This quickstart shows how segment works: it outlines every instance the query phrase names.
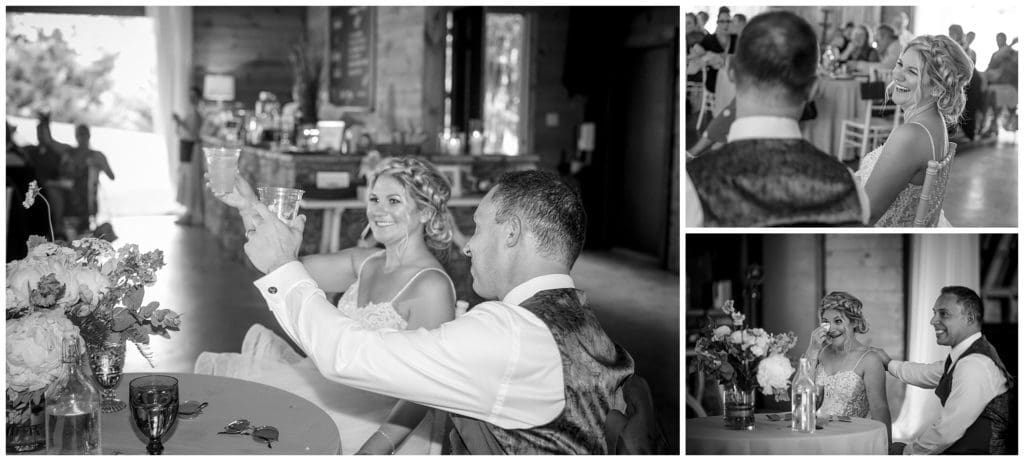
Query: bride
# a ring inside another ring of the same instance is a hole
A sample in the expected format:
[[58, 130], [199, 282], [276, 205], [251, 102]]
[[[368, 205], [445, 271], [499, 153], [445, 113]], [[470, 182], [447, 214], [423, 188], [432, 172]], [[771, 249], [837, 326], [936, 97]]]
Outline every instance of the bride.
[[824, 397], [818, 411], [820, 415], [844, 416], [870, 418], [884, 423], [891, 441], [891, 418], [886, 396], [885, 375], [881, 360], [872, 350], [857, 339], [855, 335], [865, 333], [869, 330], [862, 312], [862, 302], [846, 292], [832, 292], [823, 298], [818, 309], [821, 325], [811, 333], [811, 339], [805, 356], [816, 369], [815, 383], [824, 388]]
[[[972, 74], [972, 63], [962, 48], [947, 36], [922, 35], [912, 40], [903, 51], [893, 71], [893, 79], [887, 87], [890, 99], [904, 110], [906, 123], [896, 127], [881, 147], [865, 155], [855, 175], [864, 185], [871, 207], [871, 222], [877, 227], [909, 227], [913, 225], [928, 161], [945, 159], [948, 144], [947, 127], [955, 125], [963, 111], [966, 100], [964, 89]], [[941, 213], [938, 221], [942, 225], [948, 225]]]
[[[320, 288], [327, 292], [345, 292], [337, 304], [339, 309], [369, 329], [432, 329], [454, 318], [456, 297], [454, 285], [431, 250], [447, 251], [453, 234], [447, 210], [450, 188], [445, 178], [429, 163], [410, 158], [391, 158], [380, 164], [370, 183], [366, 213], [374, 239], [384, 245], [384, 249], [349, 248], [336, 253], [302, 257], [301, 261]], [[343, 455], [362, 443], [359, 454], [440, 454], [446, 417], [440, 412], [408, 402], [344, 386], [323, 378], [310, 359], [301, 357], [288, 343], [261, 325], [255, 324], [246, 334], [241, 354], [203, 352], [197, 359], [194, 371], [255, 381], [281, 388], [310, 400], [326, 411], [337, 424], [343, 443]], [[237, 175], [233, 193], [217, 196], [225, 203], [240, 210], [246, 229], [254, 228], [252, 205], [257, 199], [248, 183]]]

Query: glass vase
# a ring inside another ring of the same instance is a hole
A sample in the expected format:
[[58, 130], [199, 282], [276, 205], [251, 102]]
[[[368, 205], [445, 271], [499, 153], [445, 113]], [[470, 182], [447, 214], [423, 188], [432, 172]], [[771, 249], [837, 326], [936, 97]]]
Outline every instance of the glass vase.
[[[45, 447], [45, 436], [44, 419], [45, 401], [41, 401], [38, 405], [31, 405], [23, 411], [27, 413], [27, 419], [12, 424], [9, 418], [6, 427], [6, 453], [19, 453], [36, 451]], [[11, 403], [8, 401], [8, 416], [11, 417]]]
[[100, 342], [96, 344], [87, 344], [89, 366], [95, 381], [102, 390], [101, 409], [103, 413], [114, 413], [122, 410], [126, 407], [126, 403], [116, 398], [116, 389], [120, 381], [123, 371], [126, 349], [126, 342], [121, 332], [111, 332]]
[[723, 391], [725, 425], [728, 429], [739, 430], [754, 430], [754, 411], [755, 405], [754, 394], [754, 390], [745, 390], [735, 386], [724, 386]]

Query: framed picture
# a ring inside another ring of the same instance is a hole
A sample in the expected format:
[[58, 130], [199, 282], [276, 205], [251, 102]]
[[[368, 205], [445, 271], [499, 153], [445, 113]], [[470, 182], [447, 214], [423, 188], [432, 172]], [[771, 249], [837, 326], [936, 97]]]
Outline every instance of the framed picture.
[[461, 174], [461, 167], [456, 165], [441, 165], [437, 167], [439, 172], [447, 178], [451, 187], [451, 197], [458, 197], [462, 195]]

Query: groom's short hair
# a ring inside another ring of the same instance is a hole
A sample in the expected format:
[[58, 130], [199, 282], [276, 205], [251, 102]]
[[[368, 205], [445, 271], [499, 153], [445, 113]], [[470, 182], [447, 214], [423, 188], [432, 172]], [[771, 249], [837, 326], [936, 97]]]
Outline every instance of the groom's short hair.
[[513, 215], [518, 215], [525, 225], [524, 231], [529, 231], [536, 237], [538, 244], [538, 252], [545, 256], [555, 258], [571, 267], [581, 252], [585, 237], [586, 223], [586, 215], [579, 193], [554, 173], [539, 170], [508, 172], [500, 177], [492, 198], [495, 208], [495, 221], [501, 224]]
[[948, 286], [941, 289], [941, 295], [950, 294], [956, 297], [957, 303], [961, 305], [964, 313], [971, 313], [976, 321], [980, 324], [983, 319], [983, 304], [981, 298], [975, 291], [963, 286]]
[[785, 11], [773, 11], [760, 14], [752, 18], [739, 37], [733, 63], [737, 87], [752, 86], [762, 90], [781, 91], [788, 100], [794, 103], [802, 103], [810, 97], [811, 89], [817, 79], [817, 70], [819, 61], [817, 36], [813, 28], [807, 21], [793, 13]]

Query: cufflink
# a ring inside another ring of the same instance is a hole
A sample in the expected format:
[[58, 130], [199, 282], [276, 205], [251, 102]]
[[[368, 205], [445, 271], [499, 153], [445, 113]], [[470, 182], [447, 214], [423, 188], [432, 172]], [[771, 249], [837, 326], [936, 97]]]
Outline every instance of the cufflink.
[[276, 294], [278, 291], [276, 287], [269, 287], [268, 290], [269, 293], [272, 294]]

